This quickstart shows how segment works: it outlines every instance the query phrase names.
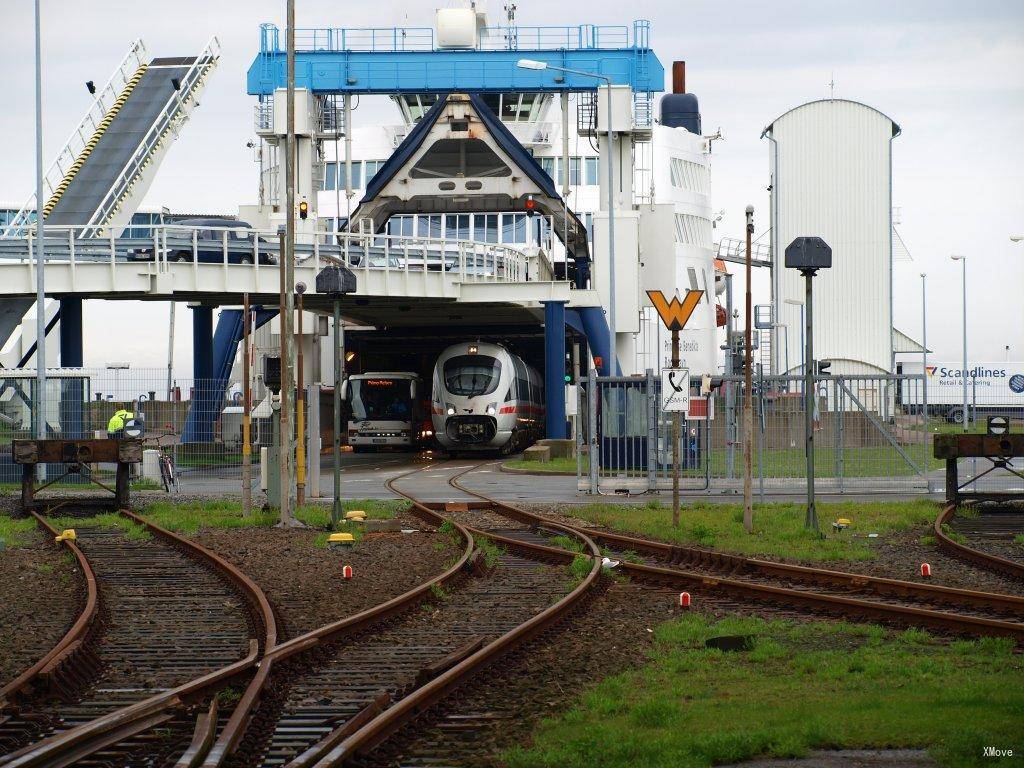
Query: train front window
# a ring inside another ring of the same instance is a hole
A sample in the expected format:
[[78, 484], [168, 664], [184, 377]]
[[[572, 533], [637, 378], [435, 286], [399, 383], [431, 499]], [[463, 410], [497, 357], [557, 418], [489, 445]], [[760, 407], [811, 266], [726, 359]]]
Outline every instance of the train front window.
[[349, 400], [351, 408], [351, 420], [356, 421], [370, 420], [397, 421], [408, 421], [411, 417], [412, 404], [411, 381], [396, 379], [357, 379], [349, 381]]
[[490, 394], [496, 390], [500, 379], [501, 365], [499, 360], [485, 355], [465, 355], [449, 359], [444, 366], [445, 390], [454, 395], [464, 397], [475, 397]]

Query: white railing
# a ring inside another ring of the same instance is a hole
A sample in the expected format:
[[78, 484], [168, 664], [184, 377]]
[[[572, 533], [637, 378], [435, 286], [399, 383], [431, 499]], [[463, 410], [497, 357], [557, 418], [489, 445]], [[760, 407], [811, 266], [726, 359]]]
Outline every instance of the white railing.
[[[507, 283], [553, 280], [553, 270], [545, 252], [527, 252], [507, 245], [440, 238], [363, 233], [331, 232], [316, 234], [311, 241], [295, 244], [296, 268], [318, 271], [329, 264], [343, 264], [358, 274], [438, 274], [456, 283], [492, 282]], [[168, 224], [151, 226], [149, 236], [138, 238], [92, 236], [93, 227], [50, 226], [46, 228], [46, 264], [68, 264], [72, 271], [83, 265], [106, 265], [113, 273], [130, 265], [148, 265], [156, 274], [215, 264], [226, 269], [272, 270], [276, 274], [280, 260], [279, 235], [276, 231], [227, 226], [221, 227]], [[34, 269], [37, 242], [34, 231], [28, 230], [24, 236], [0, 241], [0, 266], [16, 265]]]
[[187, 114], [188, 100], [196, 101], [196, 93], [202, 86], [209, 73], [216, 65], [220, 55], [220, 43], [214, 35], [182, 78], [180, 91], [173, 91], [159, 114], [153, 122], [136, 151], [121, 170], [117, 177], [88, 223], [94, 229], [87, 236], [100, 236], [105, 234], [102, 229], [116, 212], [127, 193], [162, 142], [167, 132], [172, 129], [174, 121], [179, 115]]
[[525, 145], [550, 144], [556, 129], [557, 123], [548, 121], [536, 122], [521, 122], [505, 121], [504, 124], [516, 138], [519, 142]]
[[[98, 90], [84, 117], [71, 133], [60, 152], [46, 171], [43, 182], [44, 204], [52, 197], [54, 191], [83, 151], [102, 121], [133, 76], [148, 58], [145, 46], [141, 39], [137, 39], [104, 86]], [[17, 237], [33, 219], [38, 206], [34, 193], [16, 215], [9, 226], [1, 233], [0, 237]]]

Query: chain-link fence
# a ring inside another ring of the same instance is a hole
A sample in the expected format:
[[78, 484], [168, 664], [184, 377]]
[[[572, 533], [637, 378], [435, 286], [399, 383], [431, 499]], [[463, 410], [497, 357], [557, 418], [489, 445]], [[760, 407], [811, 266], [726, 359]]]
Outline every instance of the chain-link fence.
[[[181, 492], [241, 494], [242, 477], [243, 408], [241, 387], [218, 380], [172, 378], [168, 384], [167, 370], [112, 367], [101, 369], [62, 369], [48, 372], [44, 398], [38, 398], [35, 370], [0, 371], [0, 485], [20, 483], [22, 469], [11, 460], [11, 441], [33, 436], [38, 403], [43, 402], [47, 438], [106, 438], [116, 412], [126, 410], [143, 431], [144, 449], [162, 453], [172, 459]], [[268, 398], [252, 402], [251, 440], [254, 484], [259, 485], [261, 449], [272, 446], [276, 416]], [[330, 430], [332, 401], [327, 397], [320, 402], [318, 386], [309, 387], [305, 421], [309, 453], [319, 458], [320, 424]], [[156, 452], [132, 471], [136, 489], [163, 489]], [[101, 477], [113, 473], [113, 466], [90, 468]], [[82, 482], [74, 475], [61, 482]], [[61, 468], [47, 467], [51, 476]]]
[[[815, 376], [812, 418], [814, 442], [814, 475], [821, 491], [841, 493], [867, 491], [923, 492], [941, 488], [942, 463], [932, 457], [930, 438], [941, 417], [925, 415], [925, 379], [920, 375]], [[595, 493], [667, 489], [672, 483], [672, 419], [661, 407], [660, 380], [650, 372], [644, 377], [592, 377], [579, 387], [580, 409], [578, 480], [580, 490]], [[683, 491], [741, 491], [743, 484], [744, 448], [744, 378], [726, 376], [720, 388], [704, 398], [691, 388], [691, 409], [682, 422], [679, 450]], [[752, 434], [751, 439], [754, 492], [759, 494], [795, 492], [803, 488], [807, 477], [805, 384], [802, 377], [757, 375], [751, 389]]]

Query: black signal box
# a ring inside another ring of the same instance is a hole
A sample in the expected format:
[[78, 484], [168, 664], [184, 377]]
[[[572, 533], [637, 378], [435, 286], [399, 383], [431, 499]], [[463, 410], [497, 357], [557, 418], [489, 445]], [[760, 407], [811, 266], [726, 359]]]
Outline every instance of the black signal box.
[[787, 268], [813, 272], [819, 269], [828, 269], [832, 267], [832, 249], [822, 238], [815, 236], [813, 237], [797, 237], [785, 250], [785, 267]]

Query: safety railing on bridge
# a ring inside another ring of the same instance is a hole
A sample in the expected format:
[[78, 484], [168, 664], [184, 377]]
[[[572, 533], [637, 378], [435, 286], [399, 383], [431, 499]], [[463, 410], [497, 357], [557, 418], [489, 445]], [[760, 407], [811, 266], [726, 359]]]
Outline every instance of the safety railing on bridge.
[[[631, 25], [513, 26], [493, 26], [480, 29], [477, 48], [481, 50], [556, 50], [648, 48], [650, 44], [650, 21], [638, 20]], [[296, 51], [344, 51], [367, 52], [432, 51], [437, 47], [433, 27], [385, 27], [381, 28], [299, 28], [295, 29]], [[266, 23], [261, 25], [261, 53], [281, 53], [284, 49], [283, 34], [275, 24]]]
[[[343, 264], [356, 271], [400, 274], [439, 273], [456, 282], [500, 282], [553, 281], [553, 266], [545, 253], [524, 251], [507, 245], [455, 239], [346, 232], [321, 232], [295, 245], [296, 265], [318, 271], [328, 264]], [[157, 273], [175, 269], [178, 264], [211, 264], [234, 269], [276, 269], [280, 261], [280, 240], [277, 232], [248, 228], [165, 224], [149, 226], [149, 238], [91, 237], [93, 227], [47, 227], [45, 241], [46, 263], [117, 265], [123, 263], [149, 264]], [[0, 265], [20, 264], [33, 271], [38, 250], [34, 230], [20, 237], [0, 241]]]
[[[816, 482], [820, 491], [840, 493], [870, 491], [924, 492], [941, 486], [940, 463], [932, 457], [930, 436], [938, 428], [934, 411], [927, 418], [922, 405], [925, 383], [922, 375], [837, 376], [816, 376], [813, 422]], [[642, 492], [672, 487], [672, 422], [661, 406], [660, 379], [651, 374], [639, 377], [595, 377], [582, 382], [579, 390], [578, 477], [580, 490], [593, 493]], [[725, 377], [722, 386], [706, 398], [691, 390], [691, 411], [683, 421], [680, 439], [682, 488], [687, 491], [740, 493], [744, 484], [743, 377]], [[801, 377], [757, 377], [752, 390], [752, 459], [754, 492], [759, 495], [800, 491], [806, 480], [804, 383]]]

